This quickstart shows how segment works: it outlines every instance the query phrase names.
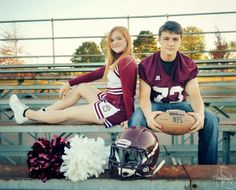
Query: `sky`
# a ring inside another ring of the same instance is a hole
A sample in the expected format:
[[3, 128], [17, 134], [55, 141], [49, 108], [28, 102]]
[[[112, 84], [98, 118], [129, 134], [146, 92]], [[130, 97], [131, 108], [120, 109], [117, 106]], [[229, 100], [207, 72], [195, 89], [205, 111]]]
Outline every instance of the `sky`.
[[[0, 21], [23, 20], [45, 19], [76, 18], [106, 17], [131, 16], [164, 15], [192, 13], [221, 12], [227, 12], [236, 11], [236, 0], [230, 0], [157, 0], [121, 0], [117, 1], [111, 0], [0, 0]], [[54, 24], [55, 36], [90, 36], [103, 35], [116, 25], [122, 25], [127, 26], [127, 19], [117, 19], [115, 20], [98, 20], [67, 22], [58, 22]], [[169, 20], [175, 20], [181, 23], [183, 27], [191, 25], [197, 26], [206, 31], [224, 30], [232, 30], [236, 31], [236, 14], [229, 14], [227, 15], [201, 16], [179, 17], [169, 17]], [[164, 18], [146, 19], [130, 19], [130, 33], [135, 36], [142, 30], [149, 30], [155, 34], [159, 28], [167, 19], [165, 16]], [[43, 37], [51, 35], [51, 27], [50, 22], [44, 23], [25, 23], [18, 25], [22, 37]], [[22, 42], [25, 49], [26, 55], [30, 55], [51, 54], [51, 42], [47, 41], [27, 42]], [[83, 42], [80, 40], [58, 40], [56, 43], [56, 54], [71, 54]], [[224, 34], [225, 40], [236, 40], [236, 34]], [[0, 23], [0, 32], [8, 27], [9, 24]], [[214, 41], [213, 36], [208, 36], [208, 41]]]
[[179, 13], [216, 12], [227, 11], [235, 11], [236, 7], [236, 0], [169, 0], [124, 0], [114, 1], [116, 0], [0, 0], [1, 5], [0, 8], [0, 16], [1, 20], [29, 19], [55, 18], [86, 17], [111, 16], [142, 15], [153, 15]]

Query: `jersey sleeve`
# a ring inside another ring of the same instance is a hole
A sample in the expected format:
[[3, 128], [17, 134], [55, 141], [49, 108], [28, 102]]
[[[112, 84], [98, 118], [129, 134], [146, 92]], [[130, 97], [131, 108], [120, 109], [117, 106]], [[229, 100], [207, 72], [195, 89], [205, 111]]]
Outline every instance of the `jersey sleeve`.
[[196, 66], [193, 66], [192, 70], [189, 76], [189, 80], [190, 80], [197, 77], [198, 73], [198, 69], [196, 64], [193, 64]]
[[196, 78], [198, 74], [198, 68], [195, 62], [192, 60], [188, 58], [188, 61], [185, 62], [186, 65], [184, 73], [185, 73], [187, 74], [186, 79], [187, 79], [186, 82], [187, 82], [193, 79], [194, 78]]
[[149, 83], [149, 81], [145, 71], [145, 68], [141, 62], [138, 67], [138, 70], [140, 79], [141, 79], [147, 83], [148, 85]]
[[135, 60], [131, 57], [126, 57], [120, 61], [118, 65], [119, 73], [122, 86], [123, 96], [127, 117], [127, 119], [130, 119], [134, 111], [134, 104], [135, 100], [134, 98], [136, 89], [137, 75], [137, 66]]
[[70, 85], [71, 86], [72, 86], [82, 83], [87, 82], [91, 82], [102, 78], [105, 70], [105, 64], [104, 66], [91, 72], [77, 77], [68, 81]]
[[141, 79], [147, 83], [148, 85], [152, 86], [152, 82], [153, 83], [156, 69], [156, 65], [152, 63], [155, 63], [155, 56], [153, 53], [153, 55], [146, 58], [141, 61], [138, 68], [139, 75], [140, 79]]
[[178, 52], [178, 60], [179, 64], [178, 67], [178, 71], [177, 73], [179, 77], [180, 81], [181, 81], [185, 84], [192, 79], [197, 77], [198, 73], [198, 69], [196, 63], [190, 58], [185, 55]]

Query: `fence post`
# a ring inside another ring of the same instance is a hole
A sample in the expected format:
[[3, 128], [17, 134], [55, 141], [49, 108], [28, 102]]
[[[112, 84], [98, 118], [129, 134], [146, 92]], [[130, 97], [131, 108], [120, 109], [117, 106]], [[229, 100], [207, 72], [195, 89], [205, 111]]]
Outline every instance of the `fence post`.
[[128, 14], [127, 17], [127, 27], [129, 32], [129, 28], [130, 24], [129, 21], [130, 23], [130, 18]]
[[55, 63], [55, 47], [54, 34], [54, 22], [52, 17], [51, 19], [51, 23], [52, 37], [52, 51], [53, 63]]

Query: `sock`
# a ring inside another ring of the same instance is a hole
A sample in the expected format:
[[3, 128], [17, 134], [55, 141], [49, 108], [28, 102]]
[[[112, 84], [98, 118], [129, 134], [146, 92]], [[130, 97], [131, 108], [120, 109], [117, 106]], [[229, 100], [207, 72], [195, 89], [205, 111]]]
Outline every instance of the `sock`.
[[25, 117], [27, 116], [25, 115], [27, 110], [29, 110], [29, 108], [28, 108], [24, 110], [23, 115]]
[[46, 111], [46, 108], [42, 107], [39, 111]]

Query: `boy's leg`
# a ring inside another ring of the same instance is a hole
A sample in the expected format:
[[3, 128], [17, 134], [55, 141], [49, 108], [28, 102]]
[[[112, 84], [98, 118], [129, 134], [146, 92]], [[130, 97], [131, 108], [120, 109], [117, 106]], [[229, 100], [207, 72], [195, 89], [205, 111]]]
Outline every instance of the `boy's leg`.
[[[128, 120], [128, 125], [129, 127], [134, 126], [140, 126], [147, 127], [147, 125], [145, 117], [141, 109], [139, 107], [133, 114], [129, 121]], [[164, 103], [160, 103], [152, 102], [152, 111], [165, 111], [166, 109], [166, 107]]]
[[128, 122], [128, 127], [136, 126], [140, 126], [147, 127], [147, 125], [145, 117], [141, 109], [139, 107], [133, 114], [129, 121]]
[[204, 128], [199, 131], [199, 135], [198, 156], [198, 163], [201, 164], [217, 164], [218, 150], [218, 124], [219, 126], [218, 118], [211, 112], [206, 109], [205, 110], [205, 115]]
[[[205, 109], [204, 113], [205, 113], [204, 127], [198, 132], [199, 137], [198, 148], [198, 163], [201, 164], [217, 164], [218, 144], [218, 119], [216, 115], [209, 111], [210, 110]], [[193, 111], [190, 104], [186, 103], [181, 103], [177, 104], [173, 104], [174, 107], [171, 109], [177, 109], [175, 108], [180, 107], [178, 108], [184, 110], [187, 112], [191, 112]]]

